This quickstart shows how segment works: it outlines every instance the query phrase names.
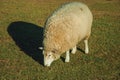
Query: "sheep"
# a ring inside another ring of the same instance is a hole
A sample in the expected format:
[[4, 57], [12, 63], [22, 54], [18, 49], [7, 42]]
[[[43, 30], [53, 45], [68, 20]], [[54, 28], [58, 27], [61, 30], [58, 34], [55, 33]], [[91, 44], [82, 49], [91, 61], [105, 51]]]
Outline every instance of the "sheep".
[[74, 54], [76, 53], [77, 49], [76, 45], [82, 40], [84, 40], [85, 46], [85, 52], [87, 55], [89, 51], [88, 46], [88, 40], [90, 36], [91, 32], [91, 29], [93, 18], [92, 14], [90, 10], [84, 3], [78, 2], [72, 2], [64, 4], [52, 13], [48, 18], [45, 23], [44, 27], [43, 44], [43, 48], [42, 47], [39, 49], [43, 49], [44, 60], [44, 65], [46, 66], [50, 66], [52, 62], [60, 58], [61, 55], [65, 52], [66, 52], [66, 55], [65, 62], [69, 62], [70, 60], [70, 50], [72, 49], [71, 53]]

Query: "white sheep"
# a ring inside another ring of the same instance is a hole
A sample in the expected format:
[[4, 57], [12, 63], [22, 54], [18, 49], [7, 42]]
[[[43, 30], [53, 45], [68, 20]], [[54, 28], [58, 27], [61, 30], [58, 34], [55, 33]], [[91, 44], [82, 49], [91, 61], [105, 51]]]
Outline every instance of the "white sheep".
[[[61, 54], [65, 52], [66, 52], [66, 55], [65, 62], [69, 62], [70, 58], [69, 56], [70, 52], [70, 49], [72, 49], [71, 53], [75, 54], [76, 52], [76, 46], [79, 41], [84, 40], [85, 46], [85, 53], [87, 54], [89, 52], [88, 45], [88, 39], [91, 33], [91, 28], [93, 17], [91, 12], [88, 7], [84, 4], [79, 2], [72, 2], [63, 5], [59, 8], [53, 12], [53, 13], [47, 20], [45, 24], [44, 31], [43, 46], [44, 64], [46, 66], [50, 66], [53, 61], [59, 59]], [[42, 49], [41, 47], [40, 49]]]

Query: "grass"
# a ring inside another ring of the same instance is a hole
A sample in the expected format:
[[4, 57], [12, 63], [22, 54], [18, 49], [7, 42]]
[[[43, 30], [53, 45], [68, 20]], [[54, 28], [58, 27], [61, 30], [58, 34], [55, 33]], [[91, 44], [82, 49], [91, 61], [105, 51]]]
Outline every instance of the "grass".
[[[54, 62], [53, 63], [49, 68], [43, 66], [43, 63], [41, 51], [38, 50], [37, 47], [42, 45], [42, 34], [44, 23], [46, 19], [52, 12], [55, 9], [63, 3], [68, 2], [75, 1], [75, 0], [42, 0], [23, 0], [25, 1], [17, 0], [0, 0], [0, 80], [120, 80], [120, 33], [119, 35], [120, 27], [120, 1], [118, 0], [98, 0], [100, 1], [94, 0], [81, 0], [81, 1], [87, 4], [90, 8], [94, 16], [94, 19], [92, 29], [92, 34], [89, 41], [90, 54], [86, 55], [82, 51], [78, 49], [76, 54], [74, 55], [71, 54], [71, 59], [70, 63], [64, 63], [64, 60], [65, 54], [62, 55], [62, 58]], [[77, 45], [80, 49], [84, 50], [84, 45], [82, 42]], [[76, 0], [76, 1], [80, 1], [80, 0]]]

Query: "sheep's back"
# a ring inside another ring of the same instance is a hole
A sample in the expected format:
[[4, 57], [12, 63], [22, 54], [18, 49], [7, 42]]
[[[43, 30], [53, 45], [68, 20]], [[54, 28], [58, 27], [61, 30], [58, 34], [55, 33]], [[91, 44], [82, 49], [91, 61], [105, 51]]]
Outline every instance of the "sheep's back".
[[[66, 49], [74, 47], [78, 41], [82, 40], [86, 35], [90, 30], [91, 32], [92, 16], [92, 15], [90, 11], [87, 6], [81, 3], [78, 3], [74, 2], [76, 3], [71, 3], [64, 5], [55, 11], [48, 19], [45, 25], [45, 35], [47, 38], [46, 40], [45, 38], [45, 43], [49, 44], [50, 46], [48, 47], [51, 47], [53, 45], [54, 48], [56, 43], [57, 44], [63, 48]], [[54, 42], [54, 46], [53, 44]]]

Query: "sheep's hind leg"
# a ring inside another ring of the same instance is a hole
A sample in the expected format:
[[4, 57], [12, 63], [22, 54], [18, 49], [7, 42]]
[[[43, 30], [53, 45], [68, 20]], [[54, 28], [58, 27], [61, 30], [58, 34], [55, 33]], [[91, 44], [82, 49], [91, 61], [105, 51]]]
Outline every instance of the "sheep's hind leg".
[[84, 40], [85, 46], [85, 53], [88, 54], [89, 52], [88, 44], [88, 40]]
[[77, 49], [76, 45], [72, 50], [71, 53], [74, 54], [76, 53]]
[[70, 60], [70, 54], [68, 50], [66, 53], [66, 55], [65, 62], [69, 62]]

